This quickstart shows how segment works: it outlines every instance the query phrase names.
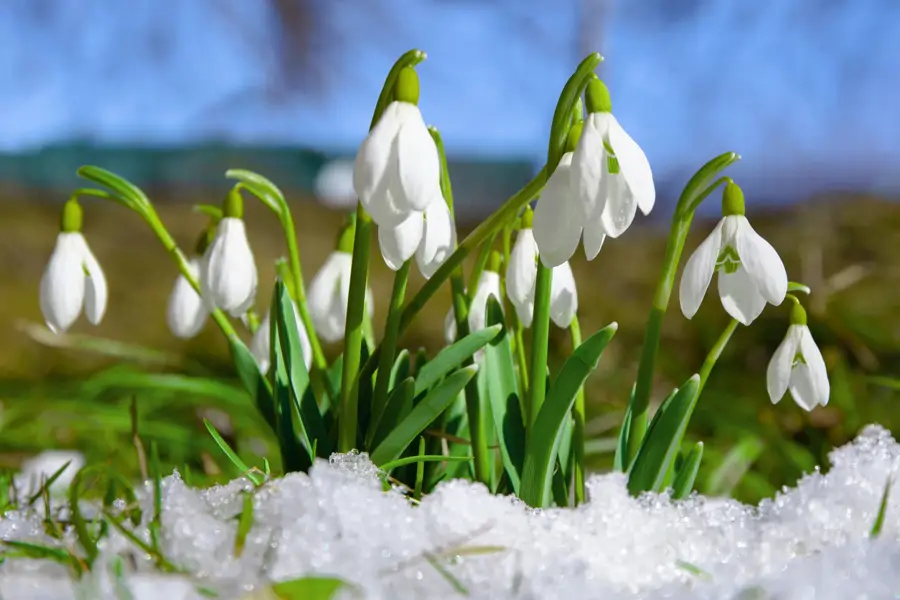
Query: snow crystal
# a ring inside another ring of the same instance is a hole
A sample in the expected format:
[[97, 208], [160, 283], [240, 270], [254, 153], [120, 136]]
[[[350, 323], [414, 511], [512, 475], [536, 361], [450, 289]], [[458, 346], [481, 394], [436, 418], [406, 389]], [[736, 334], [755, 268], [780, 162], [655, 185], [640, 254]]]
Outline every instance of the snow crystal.
[[[393, 490], [385, 491], [378, 471], [365, 454], [334, 455], [330, 461], [318, 461], [309, 474], [293, 474], [266, 483], [257, 490], [246, 478], [203, 490], [189, 488], [176, 474], [164, 480], [161, 544], [165, 557], [191, 575], [158, 573], [150, 559], [117, 532], [104, 541], [94, 570], [76, 582], [62, 565], [39, 560], [9, 557], [0, 567], [0, 598], [35, 599], [118, 598], [124, 585], [135, 599], [195, 600], [214, 590], [220, 599], [241, 598], [271, 583], [314, 574], [340, 577], [353, 585], [341, 597], [379, 599], [448, 598], [502, 599], [639, 598], [760, 600], [782, 598], [820, 600], [855, 598], [894, 598], [900, 589], [900, 494], [892, 496], [880, 538], [869, 538], [886, 483], [900, 465], [900, 447], [882, 427], [868, 426], [853, 443], [831, 452], [829, 474], [809, 473], [793, 488], [753, 508], [731, 500], [697, 496], [676, 503], [664, 495], [628, 496], [623, 474], [594, 475], [588, 482], [589, 502], [579, 508], [533, 510], [514, 497], [493, 496], [483, 485], [458, 480], [444, 483], [417, 505]], [[71, 532], [60, 543], [46, 534], [40, 513], [10, 512], [0, 519], [0, 539], [75, 547]], [[253, 494], [253, 525], [237, 557], [234, 544], [245, 494]], [[149, 483], [141, 494], [145, 521], [136, 533], [148, 540], [147, 521], [153, 509]]]

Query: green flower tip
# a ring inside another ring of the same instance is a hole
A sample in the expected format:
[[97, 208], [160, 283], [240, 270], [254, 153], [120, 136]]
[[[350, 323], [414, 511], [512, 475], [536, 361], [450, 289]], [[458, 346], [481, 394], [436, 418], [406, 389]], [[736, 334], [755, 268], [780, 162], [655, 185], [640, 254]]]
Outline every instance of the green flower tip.
[[502, 260], [502, 256], [498, 251], [495, 250], [491, 252], [489, 260], [489, 264], [487, 270], [492, 272], [499, 273], [501, 268]]
[[243, 219], [243, 199], [238, 188], [236, 186], [230, 190], [223, 203], [223, 218], [234, 218]]
[[744, 195], [740, 187], [733, 182], [729, 182], [726, 186], [723, 192], [722, 207], [722, 212], [723, 216], [744, 215], [745, 211]]
[[610, 93], [606, 85], [599, 79], [591, 79], [587, 86], [585, 95], [587, 107], [589, 113], [606, 112], [612, 112]]
[[77, 199], [73, 197], [68, 200], [64, 205], [61, 217], [60, 228], [61, 232], [67, 233], [80, 232], [82, 228], [83, 220], [83, 210]]
[[799, 325], [803, 326], [807, 325], [807, 314], [803, 306], [796, 302], [791, 309], [790, 321], [791, 325]]
[[336, 246], [336, 250], [342, 252], [349, 254], [352, 254], [353, 250], [355, 234], [355, 219], [349, 221], [347, 225], [343, 227], [339, 235]]
[[526, 205], [525, 210], [522, 216], [521, 221], [521, 229], [531, 229], [533, 226], [533, 218], [534, 214], [533, 211], [529, 205]]
[[418, 104], [420, 92], [418, 76], [414, 68], [407, 66], [402, 69], [398, 75], [395, 85], [394, 92], [394, 100], [402, 102], [406, 102], [414, 105]]
[[573, 152], [576, 148], [583, 130], [584, 122], [582, 121], [578, 121], [572, 125], [569, 129], [566, 142], [566, 152]]

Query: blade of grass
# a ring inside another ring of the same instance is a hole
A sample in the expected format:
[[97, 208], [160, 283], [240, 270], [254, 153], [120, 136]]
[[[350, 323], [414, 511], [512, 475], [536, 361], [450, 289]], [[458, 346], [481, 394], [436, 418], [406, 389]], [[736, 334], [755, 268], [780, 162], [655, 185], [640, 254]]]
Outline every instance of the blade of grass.
[[417, 373], [415, 393], [416, 396], [430, 388], [452, 370], [456, 369], [460, 364], [491, 341], [501, 331], [502, 325], [494, 325], [470, 334], [439, 352], [435, 357], [419, 368]]
[[673, 485], [673, 499], [682, 499], [688, 497], [692, 490], [699, 469], [703, 454], [704, 447], [703, 442], [697, 442], [691, 450], [678, 472]]
[[254, 485], [258, 486], [263, 483], [263, 478], [257, 473], [243, 462], [223, 438], [211, 423], [206, 419], [204, 419], [204, 425], [216, 443], [230, 461], [236, 468], [241, 476], [246, 476]]

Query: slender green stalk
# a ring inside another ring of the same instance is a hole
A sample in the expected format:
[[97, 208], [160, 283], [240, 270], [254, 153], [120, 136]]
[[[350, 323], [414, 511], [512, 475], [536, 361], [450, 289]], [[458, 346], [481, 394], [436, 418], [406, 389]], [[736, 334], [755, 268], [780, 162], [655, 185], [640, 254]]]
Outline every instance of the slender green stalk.
[[408, 260], [400, 268], [395, 275], [389, 309], [385, 325], [382, 344], [382, 351], [380, 355], [373, 395], [373, 405], [370, 423], [366, 438], [366, 448], [370, 447], [388, 401], [389, 383], [399, 337], [399, 325], [412, 261]]
[[526, 423], [526, 440], [530, 439], [531, 430], [543, 403], [546, 393], [548, 342], [549, 342], [550, 300], [552, 277], [552, 270], [539, 261], [538, 264], [535, 294], [534, 316], [532, 324], [531, 381], [529, 400], [526, 407], [528, 416]]
[[471, 302], [474, 298], [477, 289], [477, 285], [480, 278], [487, 265], [493, 247], [497, 232], [495, 232], [485, 240], [482, 244], [474, 266], [469, 278], [468, 293], [468, 301]]
[[339, 416], [338, 451], [346, 453], [356, 448], [358, 411], [358, 378], [364, 320], [372, 221], [360, 202], [357, 207], [347, 314], [345, 332], [341, 388], [340, 393]]
[[700, 379], [697, 396], [700, 395], [711, 372], [722, 352], [739, 324], [738, 320], [732, 319], [731, 320], [707, 355], [699, 371]]
[[[528, 387], [528, 376], [527, 361], [524, 343], [524, 328], [505, 292], [505, 277], [502, 281], [506, 308], [507, 321], [512, 332], [512, 347], [517, 365], [517, 376], [521, 399], [527, 393]], [[504, 264], [509, 266], [511, 253], [511, 241], [512, 227], [505, 227], [502, 235]]]
[[[578, 390], [573, 408], [574, 427], [573, 432], [572, 449], [574, 456], [574, 495], [576, 506], [585, 502], [585, 433], [586, 413], [584, 385]], [[570, 325], [570, 334], [573, 351], [581, 345], [582, 337], [579, 319], [576, 314]]]

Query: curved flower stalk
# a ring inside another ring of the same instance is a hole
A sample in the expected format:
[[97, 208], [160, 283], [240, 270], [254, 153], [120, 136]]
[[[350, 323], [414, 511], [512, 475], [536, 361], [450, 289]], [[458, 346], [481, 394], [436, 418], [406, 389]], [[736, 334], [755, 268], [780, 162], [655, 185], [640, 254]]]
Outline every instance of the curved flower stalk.
[[[262, 373], [266, 373], [271, 365], [270, 347], [271, 308], [269, 309], [253, 335], [249, 348]], [[308, 372], [312, 366], [312, 349], [307, 331], [301, 320], [296, 304], [292, 300], [295, 320], [298, 326], [299, 339], [303, 354], [304, 362]]]
[[105, 313], [108, 295], [107, 282], [101, 266], [91, 251], [82, 233], [83, 211], [77, 200], [73, 197], [66, 202], [63, 209], [60, 230], [54, 250], [46, 267], [40, 283], [40, 306], [47, 326], [53, 333], [62, 333], [72, 326], [83, 309], [89, 322], [98, 325]]
[[200, 276], [201, 295], [214, 305], [238, 318], [253, 306], [258, 284], [258, 276], [253, 254], [248, 241], [243, 216], [243, 202], [239, 189], [231, 189], [223, 206], [223, 218], [217, 223], [215, 236], [204, 254]]
[[[531, 227], [532, 221], [532, 211], [527, 207], [523, 219], [523, 228], [518, 232], [510, 257], [506, 272], [506, 291], [520, 321], [525, 328], [530, 327], [533, 319], [539, 252]], [[550, 308], [550, 318], [559, 328], [568, 328], [578, 310], [578, 297], [574, 277], [569, 263], [565, 262], [552, 269]]]
[[358, 150], [354, 168], [354, 188], [363, 206], [379, 227], [395, 227], [407, 220], [414, 211], [424, 211], [434, 199], [440, 196], [440, 168], [437, 150], [417, 105], [419, 97], [419, 80], [414, 68], [407, 66], [400, 71], [394, 90], [394, 101], [389, 104]]
[[797, 405], [809, 412], [819, 405], [824, 406], [828, 403], [830, 392], [830, 385], [824, 360], [820, 351], [813, 339], [807, 324], [806, 312], [796, 299], [791, 297], [795, 302], [791, 312], [791, 323], [785, 338], [774, 353], [767, 369], [767, 388], [772, 404], [778, 403], [788, 390]]
[[[489, 266], [480, 274], [476, 287], [476, 291], [470, 304], [467, 321], [470, 333], [482, 330], [486, 327], [488, 297], [493, 296], [502, 307], [502, 298], [499, 272], [501, 259], [500, 254], [494, 251], [491, 255]], [[452, 307], [445, 318], [445, 339], [449, 345], [456, 340], [457, 331], [454, 312]]]
[[427, 280], [456, 248], [456, 230], [452, 215], [442, 195], [438, 195], [431, 200], [424, 211], [412, 211], [404, 221], [395, 226], [379, 226], [378, 237], [382, 257], [389, 268], [397, 272], [404, 263], [414, 255], [419, 270]]
[[686, 263], [680, 286], [680, 302], [683, 314], [690, 319], [697, 312], [714, 273], [719, 272], [718, 289], [723, 307], [735, 319], [746, 326], [752, 323], [761, 313], [767, 302], [776, 306], [783, 302], [787, 291], [788, 281], [784, 264], [773, 247], [754, 230], [745, 216], [743, 193], [738, 185], [731, 182], [724, 188], [722, 206], [723, 218]]

